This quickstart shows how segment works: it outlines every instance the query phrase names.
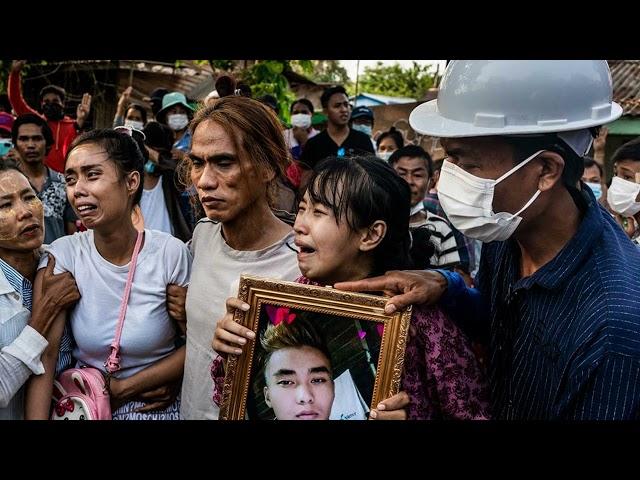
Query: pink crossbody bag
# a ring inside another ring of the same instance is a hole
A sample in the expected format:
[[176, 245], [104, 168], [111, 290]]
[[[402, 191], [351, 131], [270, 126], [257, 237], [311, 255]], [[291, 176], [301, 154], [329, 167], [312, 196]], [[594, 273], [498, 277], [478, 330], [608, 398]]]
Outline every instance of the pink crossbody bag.
[[127, 282], [120, 308], [120, 312], [114, 340], [111, 344], [111, 352], [105, 364], [106, 376], [101, 370], [90, 367], [73, 368], [63, 371], [54, 382], [52, 395], [54, 403], [51, 420], [112, 420], [108, 382], [111, 376], [120, 369], [120, 341], [139, 251], [142, 243], [143, 233], [139, 231], [130, 264]]

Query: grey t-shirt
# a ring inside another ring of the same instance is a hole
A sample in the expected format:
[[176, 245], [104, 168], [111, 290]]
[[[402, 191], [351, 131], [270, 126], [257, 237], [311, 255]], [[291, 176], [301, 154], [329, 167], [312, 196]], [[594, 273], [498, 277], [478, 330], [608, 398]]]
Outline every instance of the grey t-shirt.
[[186, 300], [187, 326], [187, 343], [184, 375], [181, 398], [181, 418], [186, 419], [218, 419], [219, 407], [212, 401], [213, 391], [213, 381], [210, 374], [213, 361], [217, 356], [211, 345], [216, 323], [226, 311], [225, 301], [228, 297], [237, 295], [240, 275], [244, 273], [259, 276], [292, 281], [301, 276], [296, 255], [286, 244], [293, 245], [294, 235], [293, 231], [274, 244], [264, 249], [255, 251], [238, 251], [231, 248], [224, 240], [221, 231], [221, 224], [206, 219], [200, 221], [195, 228], [191, 245], [193, 259], [191, 279]]

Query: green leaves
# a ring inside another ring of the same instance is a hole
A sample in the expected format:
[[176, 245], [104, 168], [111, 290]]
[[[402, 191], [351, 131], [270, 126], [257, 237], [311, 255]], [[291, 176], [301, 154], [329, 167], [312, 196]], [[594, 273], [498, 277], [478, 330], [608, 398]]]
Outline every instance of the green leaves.
[[379, 61], [375, 67], [365, 67], [364, 73], [359, 80], [358, 93], [363, 92], [385, 95], [408, 97], [418, 99], [424, 96], [429, 88], [433, 86], [435, 73], [431, 73], [432, 66], [422, 66], [413, 61], [413, 66], [405, 69], [401, 67], [398, 63], [385, 66]]
[[252, 96], [255, 98], [268, 94], [274, 96], [277, 100], [279, 105], [281, 118], [287, 122], [289, 119], [289, 105], [295, 98], [294, 94], [290, 91], [288, 83], [283, 74], [286, 70], [291, 70], [291, 61], [287, 60], [262, 60], [257, 62], [242, 74], [242, 78], [244, 82], [250, 85], [252, 92]]
[[344, 85], [346, 88], [350, 81], [346, 69], [342, 66], [338, 60], [300, 60], [292, 62], [293, 70], [308, 77], [313, 81], [317, 83], [335, 83]]

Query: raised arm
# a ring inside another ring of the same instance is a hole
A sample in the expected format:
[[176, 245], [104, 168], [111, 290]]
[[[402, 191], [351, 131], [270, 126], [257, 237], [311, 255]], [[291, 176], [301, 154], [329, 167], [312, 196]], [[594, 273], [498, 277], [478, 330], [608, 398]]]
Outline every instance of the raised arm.
[[26, 62], [27, 61], [21, 60], [19, 61], [14, 61], [11, 70], [8, 81], [8, 96], [13, 109], [17, 115], [22, 115], [28, 113], [38, 114], [38, 112], [29, 106], [23, 97], [21, 86], [21, 71]]
[[130, 104], [130, 96], [134, 87], [130, 86], [125, 89], [121, 95], [117, 104], [117, 107], [113, 122], [113, 127], [121, 126], [124, 125], [124, 119], [128, 105]]
[[476, 337], [478, 331], [482, 331], [488, 319], [488, 312], [487, 307], [479, 291], [473, 288], [468, 288], [463, 279], [458, 273], [445, 270], [416, 270], [412, 271], [391, 271], [382, 276], [349, 282], [339, 282], [334, 285], [335, 289], [359, 292], [381, 292], [391, 297], [385, 306], [385, 312], [391, 314], [409, 305], [433, 305], [438, 303], [462, 329], [472, 337]]
[[89, 93], [84, 93], [81, 102], [77, 107], [76, 114], [76, 122], [79, 129], [82, 129], [87, 118], [90, 112], [91, 105], [91, 101], [92, 97]]

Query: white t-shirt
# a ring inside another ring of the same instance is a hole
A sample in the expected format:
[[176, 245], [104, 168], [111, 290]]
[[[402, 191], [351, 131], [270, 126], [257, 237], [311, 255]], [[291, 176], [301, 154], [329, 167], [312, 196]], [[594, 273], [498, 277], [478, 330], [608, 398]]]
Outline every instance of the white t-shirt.
[[335, 396], [330, 415], [330, 420], [366, 420], [369, 408], [358, 389], [348, 368], [334, 380], [334, 390]]
[[[166, 286], [171, 283], [183, 286], [189, 283], [191, 256], [186, 245], [179, 240], [165, 233], [145, 229], [145, 240], [138, 257], [121, 338], [121, 370], [114, 376], [124, 378], [131, 376], [175, 351], [176, 327], [166, 311]], [[81, 298], [70, 313], [69, 320], [75, 343], [73, 355], [80, 365], [87, 365], [104, 370], [104, 363], [110, 352], [110, 345], [114, 338], [119, 315], [119, 311], [128, 276], [129, 264], [118, 266], [107, 261], [99, 254], [95, 246], [93, 230], [89, 230], [60, 238], [45, 249], [56, 257], [55, 274], [68, 271], [74, 276]], [[46, 267], [48, 256], [43, 256], [38, 268]]]
[[173, 235], [173, 228], [165, 201], [162, 186], [162, 181], [160, 178], [158, 182], [151, 190], [143, 189], [140, 205], [141, 210], [144, 221], [145, 228], [156, 230]]
[[213, 360], [217, 357], [211, 346], [216, 323], [226, 312], [225, 302], [228, 297], [237, 295], [240, 275], [246, 274], [292, 281], [301, 276], [296, 255], [286, 244], [293, 245], [294, 235], [293, 231], [274, 244], [264, 249], [256, 251], [238, 251], [231, 248], [222, 237], [221, 224], [202, 219], [195, 228], [191, 245], [193, 256], [193, 270], [186, 301], [187, 323], [187, 346], [181, 402], [181, 417], [185, 419], [218, 419], [219, 409], [213, 401], [213, 381], [210, 373]]
[[[293, 134], [293, 129], [288, 129], [284, 131], [285, 141], [289, 150], [300, 145], [296, 139]], [[312, 138], [321, 132], [311, 127], [311, 130], [308, 135], [308, 139]]]

